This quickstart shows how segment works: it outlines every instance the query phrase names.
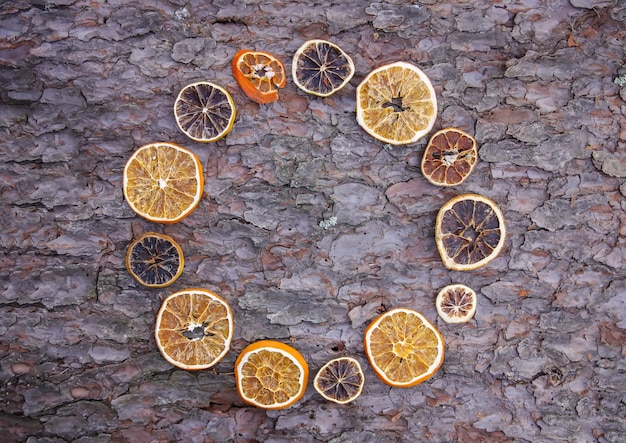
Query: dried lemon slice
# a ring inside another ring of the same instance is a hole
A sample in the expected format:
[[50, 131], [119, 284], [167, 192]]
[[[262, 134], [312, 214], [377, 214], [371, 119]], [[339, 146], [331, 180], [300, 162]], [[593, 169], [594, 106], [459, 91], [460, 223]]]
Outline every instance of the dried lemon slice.
[[184, 258], [182, 249], [174, 239], [167, 235], [154, 232], [150, 232], [144, 234], [131, 243], [127, 251], [126, 260], [126, 266], [128, 271], [135, 280], [145, 286], [157, 288], [165, 287], [171, 285], [182, 273], [184, 266]]
[[356, 399], [360, 394], [364, 385], [364, 376], [360, 364], [356, 359], [349, 357], [341, 357], [332, 360], [327, 363], [319, 370], [314, 379], [314, 386], [317, 392], [326, 399], [335, 403], [344, 404], [348, 403]]
[[438, 294], [436, 300], [436, 308], [439, 315], [446, 323], [462, 323], [470, 321], [473, 317], [476, 311], [477, 305], [477, 299], [475, 291], [466, 285], [460, 284], [452, 284], [441, 289]]

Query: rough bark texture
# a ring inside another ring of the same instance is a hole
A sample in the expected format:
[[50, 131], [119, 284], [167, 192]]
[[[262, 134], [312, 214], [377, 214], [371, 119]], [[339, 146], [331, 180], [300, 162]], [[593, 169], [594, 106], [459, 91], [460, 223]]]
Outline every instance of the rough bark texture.
[[[4, 215], [0, 222], [0, 426], [3, 442], [248, 442], [384, 442], [409, 441], [626, 442], [624, 388], [626, 321], [626, 53], [626, 5], [621, 0], [366, 1], [86, 0], [17, 0], [0, 5], [0, 183]], [[476, 136], [480, 161], [468, 180], [454, 189], [435, 188], [422, 177], [419, 165], [426, 140], [403, 148], [386, 146], [362, 132], [355, 119], [355, 86], [372, 68], [397, 60], [411, 61], [428, 73], [441, 104], [435, 129], [453, 125]], [[244, 406], [236, 394], [232, 363], [244, 345], [263, 337], [292, 343], [308, 360], [312, 374], [332, 357], [349, 354], [362, 362], [367, 382], [360, 399], [345, 407], [327, 402], [310, 385], [304, 398], [288, 410], [269, 412]], [[205, 168], [205, 195], [197, 211], [180, 223], [164, 227], [137, 218], [122, 199], [121, 178], [125, 161], [137, 146], [156, 141], [174, 141], [197, 152]], [[231, 352], [213, 370], [191, 373], [173, 368], [158, 354], [152, 328], [161, 300], [171, 292], [190, 286], [211, 288], [231, 302], [237, 327]], [[340, 45], [355, 60], [356, 75], [344, 89], [327, 99], [305, 95], [290, 80], [274, 104], [259, 106], [244, 96], [231, 75], [229, 60], [241, 47], [267, 51], [281, 58], [289, 71], [295, 49], [310, 38], [326, 38]], [[393, 389], [379, 381], [369, 367], [362, 346], [363, 329], [380, 310], [402, 306], [418, 309], [437, 325], [447, 342], [444, 367], [431, 380], [411, 389]], [[434, 218], [440, 205], [463, 191], [481, 193], [496, 201], [505, 213], [509, 234], [504, 252], [488, 266], [468, 273], [445, 270], [434, 245]], [[176, 128], [172, 104], [182, 85], [202, 79], [218, 82], [233, 94], [239, 114], [227, 138], [208, 145], [191, 142]], [[124, 268], [125, 248], [134, 237], [150, 229], [167, 233], [179, 241], [186, 254], [186, 271], [172, 287], [157, 291], [138, 286]], [[455, 281], [475, 288], [480, 302], [473, 322], [448, 326], [437, 317], [433, 299], [440, 288]]]

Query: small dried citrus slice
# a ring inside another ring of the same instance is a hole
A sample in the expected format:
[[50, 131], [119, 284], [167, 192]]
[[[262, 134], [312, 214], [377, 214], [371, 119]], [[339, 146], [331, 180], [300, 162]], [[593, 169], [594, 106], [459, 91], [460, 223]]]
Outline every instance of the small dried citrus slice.
[[449, 269], [463, 271], [476, 269], [485, 265], [497, 257], [504, 245], [506, 231], [503, 213], [493, 201], [481, 195], [475, 194], [464, 194], [453, 198], [441, 207], [437, 216], [435, 230], [436, 245], [445, 266]]
[[462, 323], [470, 321], [473, 317], [476, 311], [477, 305], [477, 299], [475, 291], [466, 285], [460, 284], [452, 284], [441, 289], [438, 294], [436, 300], [436, 308], [439, 315], [446, 323]]
[[203, 81], [187, 85], [180, 91], [174, 105], [174, 114], [177, 123], [182, 132], [192, 139], [199, 142], [214, 142], [228, 134], [232, 128], [236, 117], [236, 110], [234, 102], [230, 94], [222, 87], [211, 82]]
[[144, 234], [131, 243], [127, 251], [126, 258], [126, 266], [128, 271], [134, 279], [144, 286], [159, 288], [165, 287], [171, 285], [182, 273], [184, 266], [184, 258], [182, 249], [174, 239], [167, 235], [153, 232], [149, 232]]
[[295, 84], [302, 90], [310, 94], [323, 97], [329, 96], [344, 87], [350, 80], [354, 74], [355, 68], [353, 61], [341, 48], [331, 42], [316, 39], [305, 42], [295, 53], [292, 64], [292, 77]]
[[185, 218], [196, 208], [202, 195], [204, 184], [204, 178], [200, 161], [194, 153], [173, 143], [165, 143], [161, 142], [146, 145], [141, 147], [134, 152], [126, 163], [123, 174], [123, 190], [125, 198], [130, 207], [139, 215], [153, 222], [168, 223], [175, 223]]
[[426, 380], [434, 375], [443, 363], [444, 355], [444, 341], [438, 330], [419, 312], [406, 308], [396, 308], [381, 314], [365, 329], [364, 340], [365, 351], [373, 370], [382, 381], [389, 385], [396, 387], [409, 387], [414, 386]]
[[267, 52], [247, 50], [240, 50], [235, 55], [231, 64], [233, 74], [236, 80], [243, 91], [249, 98], [260, 104], [266, 104], [278, 100], [278, 92], [276, 88], [283, 88], [286, 84], [286, 75], [284, 66], [281, 61]]
[[346, 404], [356, 399], [361, 393], [364, 383], [364, 376], [360, 364], [356, 359], [349, 357], [342, 357], [331, 360], [327, 363], [319, 370], [314, 379], [314, 386], [318, 393], [328, 400], [340, 404]]
[[214, 293], [205, 289], [193, 288], [177, 292], [171, 295], [164, 300], [157, 316], [155, 331], [155, 337], [158, 348], [165, 359], [173, 365], [188, 370], [198, 370], [208, 368], [218, 363], [229, 351], [234, 329], [233, 322], [233, 315], [230, 307], [226, 301]]
[[358, 124], [368, 133], [377, 139], [389, 144], [398, 145], [416, 142], [428, 133], [434, 125], [437, 115], [437, 103], [436, 94], [428, 77], [417, 67], [409, 63], [400, 61], [380, 67], [369, 73], [357, 87], [356, 111]]
[[476, 143], [473, 137], [466, 133], [458, 129], [452, 128], [446, 128], [435, 133], [430, 139], [423, 156], [421, 166], [423, 175], [433, 184], [441, 186], [453, 186], [462, 183], [471, 173], [477, 161], [478, 153]]
[[239, 355], [235, 364], [235, 374], [237, 389], [244, 402], [265, 409], [281, 409], [289, 407], [298, 401], [305, 393], [309, 372], [308, 365], [300, 353], [292, 347], [273, 340], [261, 340], [247, 346]]

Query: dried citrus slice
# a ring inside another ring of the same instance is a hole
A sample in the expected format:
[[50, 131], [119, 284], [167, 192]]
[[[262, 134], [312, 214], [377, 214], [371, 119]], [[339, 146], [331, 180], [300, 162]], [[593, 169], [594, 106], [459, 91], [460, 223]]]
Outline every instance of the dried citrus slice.
[[396, 387], [409, 387], [414, 386], [426, 380], [435, 374], [442, 364], [444, 357], [444, 343], [441, 334], [423, 315], [416, 311], [406, 308], [396, 308], [383, 313], [378, 317], [366, 328], [364, 338], [365, 351], [373, 370], [382, 381], [389, 385]]
[[149, 144], [141, 147], [134, 152], [126, 163], [123, 174], [123, 190], [125, 198], [130, 207], [139, 215], [153, 222], [174, 223], [183, 219], [191, 213], [198, 205], [203, 192], [204, 178], [200, 161], [196, 155], [190, 151], [173, 143], [161, 143]]
[[127, 251], [126, 258], [126, 266], [128, 271], [134, 279], [144, 286], [159, 288], [168, 286], [174, 282], [182, 273], [184, 266], [184, 258], [182, 249], [174, 239], [164, 234], [150, 232], [144, 234], [131, 243]]
[[292, 77], [295, 84], [304, 91], [310, 94], [323, 97], [329, 96], [344, 87], [354, 75], [355, 69], [353, 61], [343, 50], [333, 43], [323, 40], [308, 40], [295, 53], [292, 64]]
[[295, 349], [282, 343], [271, 340], [261, 340], [247, 346], [239, 355], [235, 364], [235, 374], [237, 389], [244, 402], [265, 409], [281, 409], [289, 407], [298, 401], [305, 393], [309, 372], [308, 365], [300, 353]]
[[406, 62], [396, 62], [381, 67], [374, 70], [366, 76], [357, 88], [357, 122], [368, 133], [377, 139], [389, 144], [398, 145], [416, 142], [431, 130], [437, 117], [437, 103], [436, 94], [428, 77], [418, 67]]
[[446, 323], [462, 323], [467, 322], [473, 318], [477, 307], [477, 299], [475, 291], [466, 285], [460, 284], [452, 284], [441, 289], [438, 294], [436, 300], [436, 308], [439, 315]]
[[240, 87], [249, 98], [260, 104], [266, 104], [278, 100], [278, 92], [275, 88], [283, 88], [286, 84], [286, 74], [282, 62], [272, 55], [266, 52], [247, 50], [240, 50], [235, 55], [231, 64], [233, 74]]
[[234, 102], [231, 96], [225, 89], [218, 85], [210, 82], [203, 81], [187, 85], [180, 91], [174, 105], [174, 114], [177, 123], [182, 132], [192, 139], [199, 142], [214, 142], [228, 134], [232, 128], [236, 117], [236, 110]]
[[319, 370], [314, 379], [314, 386], [318, 393], [328, 400], [341, 404], [346, 404], [356, 399], [361, 393], [364, 383], [364, 376], [360, 364], [356, 359], [349, 357], [342, 357], [331, 360], [327, 363]]
[[485, 265], [497, 257], [503, 247], [506, 233], [504, 216], [498, 206], [491, 200], [481, 195], [473, 194], [464, 194], [453, 198], [441, 207], [437, 216], [435, 230], [435, 237], [438, 250], [445, 266], [450, 269], [463, 271], [476, 269]]
[[458, 129], [452, 128], [446, 128], [435, 133], [430, 139], [423, 156], [421, 166], [423, 175], [433, 184], [441, 186], [451, 186], [460, 184], [470, 175], [476, 163], [478, 156], [478, 151], [474, 138], [468, 134]]
[[158, 348], [165, 359], [174, 366], [189, 370], [197, 370], [209, 368], [219, 362], [229, 351], [234, 329], [233, 322], [233, 315], [230, 307], [226, 301], [214, 293], [205, 289], [192, 288], [177, 292], [171, 295], [164, 300], [157, 316], [155, 331], [155, 337]]

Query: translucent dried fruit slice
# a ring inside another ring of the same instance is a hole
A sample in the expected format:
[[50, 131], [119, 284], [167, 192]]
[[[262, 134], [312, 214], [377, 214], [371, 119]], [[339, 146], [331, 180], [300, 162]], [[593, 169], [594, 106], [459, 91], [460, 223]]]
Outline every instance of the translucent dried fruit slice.
[[174, 114], [177, 123], [182, 132], [192, 139], [199, 142], [211, 142], [216, 141], [228, 134], [232, 128], [236, 117], [236, 110], [234, 102], [230, 94], [222, 87], [213, 83], [204, 81], [190, 84], [184, 87], [179, 93], [174, 105]]
[[467, 286], [462, 284], [452, 284], [441, 289], [436, 298], [436, 307], [439, 315], [446, 323], [462, 323], [470, 321], [473, 317], [476, 311], [477, 305], [477, 299], [475, 291]]
[[438, 250], [445, 266], [450, 269], [463, 271], [476, 269], [485, 265], [497, 257], [504, 245], [506, 233], [505, 222], [503, 213], [493, 201], [483, 196], [475, 194], [464, 194], [453, 198], [440, 208], [437, 216], [435, 230], [435, 237]]
[[346, 404], [356, 399], [360, 394], [364, 385], [364, 376], [360, 364], [356, 359], [348, 357], [342, 357], [332, 360], [325, 364], [318, 372], [314, 380], [314, 386], [318, 393], [328, 400], [341, 404]]
[[329, 96], [344, 87], [354, 75], [355, 69], [353, 61], [343, 50], [333, 43], [323, 40], [308, 40], [295, 53], [292, 64], [292, 77], [295, 84], [304, 91], [310, 94], [323, 97]]
[[365, 352], [375, 373], [385, 383], [395, 387], [409, 387], [414, 386], [426, 380], [434, 375], [443, 363], [444, 355], [444, 343], [441, 334], [421, 313], [407, 308], [396, 308], [382, 314], [373, 321], [365, 330], [364, 341]]
[[237, 358], [235, 365], [235, 374], [237, 389], [244, 402], [265, 409], [281, 409], [289, 407], [298, 401], [305, 393], [309, 372], [308, 365], [300, 353], [292, 347], [273, 340], [262, 340], [251, 344], [244, 349]]
[[429, 79], [422, 71], [412, 64], [404, 62], [396, 62], [376, 69], [366, 76], [357, 88], [357, 122], [368, 133], [377, 139], [389, 144], [398, 145], [416, 142], [428, 133], [434, 125], [437, 115], [437, 103], [436, 94]]
[[473, 137], [466, 133], [458, 129], [452, 128], [447, 128], [439, 131], [431, 137], [423, 155], [421, 166], [423, 175], [433, 184], [441, 186], [453, 186], [462, 183], [471, 173], [477, 161], [478, 153], [476, 143]]
[[137, 214], [153, 222], [168, 223], [175, 223], [185, 218], [196, 208], [200, 201], [204, 185], [204, 178], [200, 161], [196, 155], [190, 151], [172, 143], [161, 143], [146, 144], [135, 151], [126, 163], [123, 174], [123, 190], [126, 201]]
[[188, 370], [198, 370], [208, 368], [218, 363], [229, 351], [234, 329], [232, 310], [226, 301], [214, 293], [205, 289], [194, 288], [177, 292], [171, 295], [164, 300], [157, 316], [155, 331], [155, 337], [158, 348], [165, 359], [173, 365]]
[[183, 252], [181, 248], [174, 239], [164, 234], [150, 232], [144, 234], [131, 243], [127, 251], [126, 258], [126, 266], [128, 271], [134, 279], [144, 286], [159, 288], [171, 285], [182, 273], [184, 266], [184, 259]]
[[266, 104], [278, 100], [278, 92], [276, 88], [283, 88], [286, 84], [286, 74], [282, 62], [272, 55], [266, 52], [247, 50], [240, 50], [235, 55], [231, 64], [233, 74], [240, 87], [249, 98], [260, 104]]

